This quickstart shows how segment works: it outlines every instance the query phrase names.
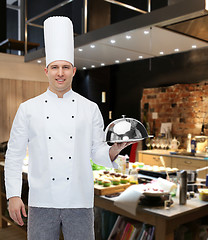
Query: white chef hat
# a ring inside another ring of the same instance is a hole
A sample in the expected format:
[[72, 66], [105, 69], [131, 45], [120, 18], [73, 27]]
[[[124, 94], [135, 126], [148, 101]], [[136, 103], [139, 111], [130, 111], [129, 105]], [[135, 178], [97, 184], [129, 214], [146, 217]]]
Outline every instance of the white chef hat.
[[44, 22], [44, 36], [45, 44], [46, 62], [46, 66], [47, 66], [52, 62], [58, 60], [64, 60], [70, 62], [73, 66], [74, 64], [74, 42], [73, 29], [73, 25], [71, 21], [68, 17], [56, 16], [55, 17], [51, 17], [47, 18]]

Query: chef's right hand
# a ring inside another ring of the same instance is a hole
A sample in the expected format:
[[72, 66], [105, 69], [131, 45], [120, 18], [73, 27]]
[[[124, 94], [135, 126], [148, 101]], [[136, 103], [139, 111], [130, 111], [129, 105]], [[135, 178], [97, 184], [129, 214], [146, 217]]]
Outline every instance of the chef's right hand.
[[21, 212], [24, 217], [27, 217], [26, 210], [25, 211], [25, 206], [21, 198], [19, 197], [13, 197], [9, 198], [9, 204], [8, 208], [10, 216], [18, 225], [23, 226], [24, 224], [21, 214]]

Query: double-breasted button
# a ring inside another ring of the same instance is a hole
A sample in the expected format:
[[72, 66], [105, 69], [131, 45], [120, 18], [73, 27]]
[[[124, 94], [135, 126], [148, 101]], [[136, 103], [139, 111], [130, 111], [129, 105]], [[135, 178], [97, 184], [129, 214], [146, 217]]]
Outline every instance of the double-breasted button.
[[69, 180], [69, 177], [67, 177], [67, 180]]
[[45, 118], [49, 119], [49, 116], [48, 116]]
[[51, 139], [51, 137], [48, 138]]
[[71, 139], [74, 137], [70, 136], [70, 140]]
[[71, 159], [71, 157], [68, 158]]
[[74, 118], [74, 116], [71, 117]]
[[50, 159], [53, 159], [53, 157], [50, 157]]
[[74, 98], [72, 101], [73, 102], [75, 102]]
[[45, 100], [45, 103], [47, 103], [47, 100]]
[[53, 181], [55, 181], [55, 178], [52, 178]]

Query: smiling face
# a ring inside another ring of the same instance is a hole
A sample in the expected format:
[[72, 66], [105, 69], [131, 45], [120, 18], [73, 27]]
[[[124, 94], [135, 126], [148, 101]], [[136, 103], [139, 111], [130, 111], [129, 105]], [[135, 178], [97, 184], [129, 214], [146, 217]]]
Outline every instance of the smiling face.
[[71, 90], [72, 86], [72, 79], [76, 72], [76, 68], [72, 66], [72, 64], [66, 61], [60, 60], [59, 61], [55, 61], [49, 64], [47, 68], [45, 68], [45, 72], [47, 77], [48, 77], [49, 83], [49, 90], [50, 90], [55, 93], [56, 93], [59, 98], [62, 98], [64, 94], [70, 90]]

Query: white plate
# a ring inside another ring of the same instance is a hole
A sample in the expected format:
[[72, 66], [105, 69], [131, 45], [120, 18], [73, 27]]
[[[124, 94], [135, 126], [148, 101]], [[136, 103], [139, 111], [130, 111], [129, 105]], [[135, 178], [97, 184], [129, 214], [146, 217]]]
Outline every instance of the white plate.
[[169, 194], [169, 192], [165, 192], [164, 190], [164, 192], [158, 191], [145, 191], [142, 193], [146, 196], [154, 196], [155, 197], [164, 195]]

